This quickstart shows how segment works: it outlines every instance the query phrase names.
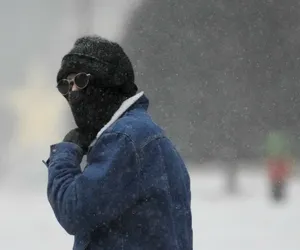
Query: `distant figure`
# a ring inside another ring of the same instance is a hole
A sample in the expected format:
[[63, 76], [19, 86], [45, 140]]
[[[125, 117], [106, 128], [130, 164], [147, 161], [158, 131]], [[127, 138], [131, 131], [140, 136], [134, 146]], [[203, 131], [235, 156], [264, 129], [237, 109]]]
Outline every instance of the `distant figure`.
[[221, 158], [223, 165], [224, 163], [225, 181], [225, 189], [229, 194], [233, 194], [237, 193], [238, 189], [238, 169], [237, 158], [237, 154], [236, 150], [232, 147], [227, 146], [223, 146], [219, 152], [219, 157]]
[[272, 132], [268, 134], [267, 141], [267, 164], [268, 176], [270, 183], [271, 192], [271, 196], [275, 201], [279, 201], [286, 197], [286, 188], [288, 180], [292, 165], [292, 161], [290, 152], [290, 148], [287, 136], [283, 133], [279, 132]]
[[290, 162], [287, 158], [273, 157], [275, 158], [270, 158], [268, 161], [268, 169], [269, 177], [271, 185], [271, 193], [274, 200], [280, 200], [286, 197], [286, 189], [287, 181], [289, 174], [291, 166]]

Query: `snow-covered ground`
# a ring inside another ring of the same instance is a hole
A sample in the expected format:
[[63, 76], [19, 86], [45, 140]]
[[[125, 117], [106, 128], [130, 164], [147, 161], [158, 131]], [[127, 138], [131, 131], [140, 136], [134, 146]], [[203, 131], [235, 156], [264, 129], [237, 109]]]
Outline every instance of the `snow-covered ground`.
[[192, 173], [193, 217], [194, 239], [194, 250], [281, 250], [283, 249], [294, 250], [300, 249], [300, 222], [299, 218], [300, 198], [300, 181], [297, 179], [292, 180], [288, 189], [288, 198], [285, 203], [277, 204], [270, 200], [267, 182], [263, 173], [244, 172], [239, 181], [241, 190], [239, 194], [235, 196], [226, 195], [222, 190], [224, 181], [221, 173], [208, 173], [204, 174], [196, 173]]
[[[262, 173], [254, 172], [243, 172], [240, 176], [239, 182], [240, 186], [240, 193], [235, 196], [226, 195], [222, 190], [224, 182], [222, 172], [214, 171], [191, 171], [192, 185], [192, 195], [194, 239], [194, 250], [300, 250], [300, 229], [299, 211], [300, 205], [300, 181], [296, 179], [291, 181], [287, 202], [280, 204], [275, 204], [269, 199], [266, 181]], [[6, 185], [0, 190], [0, 248], [10, 250], [35, 250], [72, 249], [72, 237], [66, 234], [57, 223], [47, 202], [43, 189], [38, 191], [12, 190]]]

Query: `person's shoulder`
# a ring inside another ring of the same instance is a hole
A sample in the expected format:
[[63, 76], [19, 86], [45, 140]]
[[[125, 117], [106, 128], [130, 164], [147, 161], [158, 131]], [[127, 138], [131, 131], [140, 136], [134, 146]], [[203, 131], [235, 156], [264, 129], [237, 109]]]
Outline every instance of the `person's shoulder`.
[[162, 128], [154, 122], [148, 112], [140, 110], [134, 110], [127, 113], [115, 122], [115, 124], [110, 128], [108, 132], [114, 133], [118, 133], [123, 134], [127, 136], [138, 146], [153, 138], [160, 137], [164, 136], [164, 132]]

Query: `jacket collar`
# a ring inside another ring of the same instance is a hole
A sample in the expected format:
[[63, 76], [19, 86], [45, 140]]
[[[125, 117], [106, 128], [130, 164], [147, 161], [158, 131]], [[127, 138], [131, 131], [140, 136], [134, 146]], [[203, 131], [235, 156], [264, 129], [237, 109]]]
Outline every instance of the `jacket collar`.
[[147, 109], [149, 104], [148, 98], [144, 96], [144, 92], [143, 91], [127, 99], [123, 102], [119, 108], [114, 114], [110, 120], [98, 133], [95, 139], [91, 144], [90, 147], [92, 147], [100, 136], [113, 124], [127, 111], [130, 109], [135, 108], [140, 108]]

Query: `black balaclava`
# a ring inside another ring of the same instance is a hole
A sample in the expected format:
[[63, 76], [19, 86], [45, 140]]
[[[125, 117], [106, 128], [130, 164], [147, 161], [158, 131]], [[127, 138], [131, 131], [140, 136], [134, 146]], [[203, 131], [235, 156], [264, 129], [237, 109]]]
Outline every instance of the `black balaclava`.
[[75, 122], [79, 129], [94, 134], [98, 132], [111, 118], [114, 113], [120, 106], [124, 100], [136, 94], [137, 88], [134, 82], [134, 74], [132, 65], [129, 59], [121, 47], [116, 43], [109, 41], [98, 36], [85, 36], [77, 40], [69, 53], [63, 57], [60, 69], [57, 76], [57, 82], [62, 79], [67, 78], [68, 75], [83, 72], [91, 74], [92, 76], [88, 85], [85, 89], [78, 91], [71, 91], [69, 95], [65, 96], [68, 101], [72, 111]]

